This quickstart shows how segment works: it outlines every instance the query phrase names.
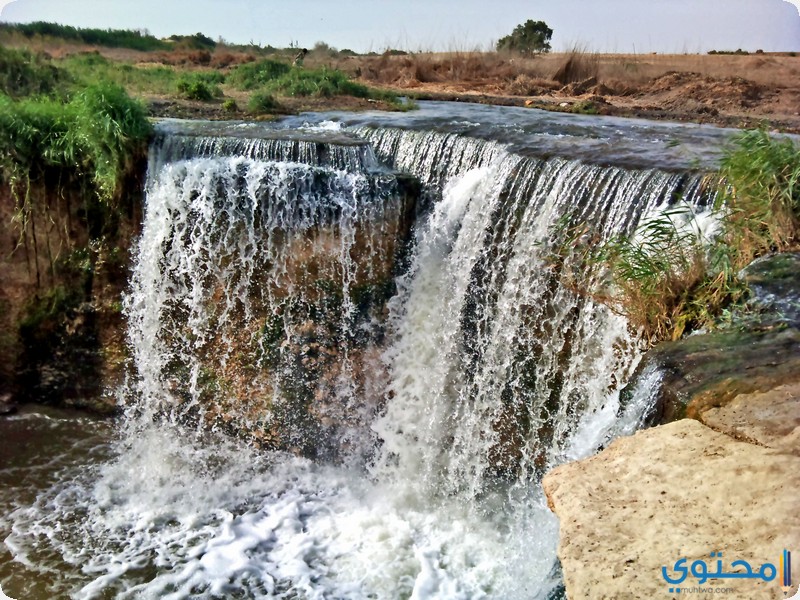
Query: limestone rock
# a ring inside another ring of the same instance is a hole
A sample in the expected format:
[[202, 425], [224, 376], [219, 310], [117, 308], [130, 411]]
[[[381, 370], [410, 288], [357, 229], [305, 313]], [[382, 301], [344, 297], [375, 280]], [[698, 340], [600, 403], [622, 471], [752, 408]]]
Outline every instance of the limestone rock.
[[700, 420], [711, 428], [735, 438], [800, 456], [800, 382], [778, 387], [772, 390], [739, 395], [726, 405], [709, 409], [700, 415]]
[[[543, 484], [550, 505], [561, 521], [559, 552], [569, 599], [682, 598], [691, 587], [733, 588], [728, 598], [771, 599], [783, 597], [780, 576], [770, 582], [752, 579], [711, 579], [701, 585], [691, 575], [680, 585], [682, 593], [676, 593], [661, 574], [664, 566], [673, 577], [672, 567], [681, 558], [706, 561], [711, 572], [717, 568], [711, 552], [723, 552], [724, 572], [733, 572], [731, 562], [744, 559], [756, 569], [768, 562], [777, 566], [783, 549], [800, 549], [800, 494], [800, 457], [736, 440], [692, 420], [682, 420], [616, 440], [606, 450], [591, 458], [560, 466], [546, 475]], [[794, 562], [792, 580], [800, 581], [800, 568]]]

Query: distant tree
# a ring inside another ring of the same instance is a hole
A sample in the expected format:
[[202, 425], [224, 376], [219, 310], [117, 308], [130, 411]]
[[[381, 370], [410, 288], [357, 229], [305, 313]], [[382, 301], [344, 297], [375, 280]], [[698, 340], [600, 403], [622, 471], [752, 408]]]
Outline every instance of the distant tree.
[[523, 24], [516, 26], [511, 34], [498, 40], [496, 47], [498, 51], [514, 51], [524, 55], [529, 55], [548, 52], [551, 50], [550, 41], [554, 31], [543, 21], [538, 21], [528, 20]]

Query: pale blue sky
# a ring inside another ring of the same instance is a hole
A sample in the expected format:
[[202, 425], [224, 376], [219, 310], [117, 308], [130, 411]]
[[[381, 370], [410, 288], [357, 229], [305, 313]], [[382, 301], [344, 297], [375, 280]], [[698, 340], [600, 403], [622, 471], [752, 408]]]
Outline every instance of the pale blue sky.
[[254, 42], [262, 45], [287, 46], [293, 41], [309, 48], [320, 39], [336, 47], [364, 51], [379, 51], [391, 47], [413, 50], [434, 50], [486, 48], [526, 19], [544, 20], [554, 29], [553, 48], [558, 51], [578, 44], [590, 50], [617, 52], [705, 52], [711, 49], [737, 49], [776, 51], [800, 50], [800, 0], [563, 0], [244, 0], [2, 0], [1, 20], [19, 22], [42, 20], [87, 27], [146, 29], [158, 36], [201, 32], [215, 39], [221, 37], [236, 43]]

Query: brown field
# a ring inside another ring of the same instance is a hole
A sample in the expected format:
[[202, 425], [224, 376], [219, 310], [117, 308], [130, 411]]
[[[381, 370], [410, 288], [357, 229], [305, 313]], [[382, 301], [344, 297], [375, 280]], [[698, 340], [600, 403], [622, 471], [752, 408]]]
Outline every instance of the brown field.
[[488, 101], [609, 114], [625, 114], [682, 120], [705, 121], [738, 126], [750, 126], [765, 121], [778, 129], [800, 132], [800, 57], [786, 54], [716, 55], [639, 55], [599, 54], [577, 51], [569, 53], [553, 53], [534, 58], [513, 57], [496, 53], [452, 53], [354, 58], [339, 64], [340, 68], [353, 72], [366, 82], [416, 94], [421, 97], [452, 97], [464, 100], [488, 96]]

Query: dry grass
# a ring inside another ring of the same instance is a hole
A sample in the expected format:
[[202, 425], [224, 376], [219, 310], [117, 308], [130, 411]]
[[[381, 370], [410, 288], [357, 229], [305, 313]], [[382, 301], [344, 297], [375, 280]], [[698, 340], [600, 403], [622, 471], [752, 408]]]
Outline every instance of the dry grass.
[[800, 58], [775, 54], [744, 55], [670, 55], [600, 54], [578, 48], [566, 53], [552, 53], [532, 58], [517, 57], [493, 52], [418, 53], [401, 56], [360, 57], [349, 60], [349, 68], [368, 81], [390, 85], [413, 86], [417, 83], [494, 84], [505, 88], [508, 93], [528, 95], [528, 90], [554, 89], [555, 84], [566, 85], [593, 78], [614, 92], [630, 93], [658, 78], [673, 72], [686, 72], [713, 79], [729, 79], [744, 78], [758, 85], [772, 86], [779, 83], [800, 82]]

